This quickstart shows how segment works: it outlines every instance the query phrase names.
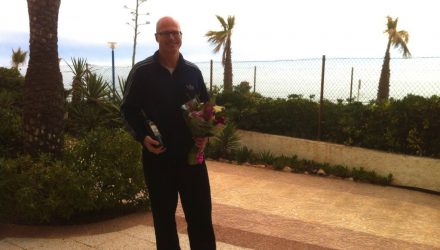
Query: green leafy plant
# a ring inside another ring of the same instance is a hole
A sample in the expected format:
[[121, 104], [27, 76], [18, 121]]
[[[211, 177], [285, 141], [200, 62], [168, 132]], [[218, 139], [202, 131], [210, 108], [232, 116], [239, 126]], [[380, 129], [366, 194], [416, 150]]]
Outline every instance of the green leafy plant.
[[376, 172], [374, 171], [367, 171], [362, 168], [362, 167], [358, 169], [357, 168], [353, 168], [351, 172], [352, 175], [354, 180], [358, 181], [367, 182], [375, 184], [386, 185], [392, 182], [392, 174], [390, 174], [386, 177], [378, 176]]
[[259, 153], [258, 153], [256, 157], [257, 161], [261, 163], [268, 164], [266, 165], [271, 165], [275, 162], [276, 158], [274, 154], [272, 152], [268, 151], [263, 151]]
[[23, 140], [22, 117], [19, 112], [9, 109], [5, 109], [1, 108], [0, 111], [0, 157], [13, 156], [21, 153], [23, 148]]
[[276, 170], [280, 170], [287, 166], [288, 167], [290, 167], [291, 166], [293, 162], [292, 163], [292, 158], [282, 155], [280, 156], [275, 158], [275, 159], [272, 164], [273, 166]]
[[[289, 157], [284, 155], [276, 156], [269, 151], [265, 151], [255, 154], [249, 149], [243, 147], [242, 151], [244, 151], [243, 155], [246, 155], [246, 159], [255, 159], [255, 163], [262, 163], [273, 166], [274, 170], [280, 170], [286, 167], [291, 167], [292, 172], [301, 173], [306, 173], [314, 175], [319, 174], [319, 170], [323, 170], [326, 176], [331, 175], [343, 178], [352, 178], [356, 181], [366, 182], [374, 184], [385, 185], [389, 185], [392, 181], [393, 178], [391, 173], [386, 177], [378, 175], [375, 171], [367, 171], [362, 168], [350, 168], [346, 166], [338, 165], [331, 165], [327, 163], [319, 163], [309, 160], [301, 159], [303, 160], [298, 160], [297, 156], [295, 155]], [[234, 155], [242, 157], [239, 153]], [[238, 160], [238, 158], [234, 158], [239, 162], [244, 162]]]
[[5, 156], [15, 156], [23, 151], [23, 138], [22, 115], [22, 92], [24, 80], [16, 68], [9, 69], [0, 67], [0, 157]]
[[235, 125], [233, 123], [229, 122], [219, 135], [216, 135], [214, 138], [210, 139], [206, 153], [208, 157], [216, 159], [221, 158], [228, 158], [232, 156], [232, 152], [239, 146], [239, 141], [240, 139], [236, 131]]
[[351, 172], [349, 168], [345, 166], [339, 165], [335, 165], [323, 164], [321, 167], [327, 174], [337, 176], [343, 178], [347, 178], [351, 176]]
[[27, 224], [46, 224], [79, 222], [91, 219], [95, 220], [140, 209], [146, 209], [149, 205], [149, 200], [144, 182], [139, 144], [133, 141], [131, 137], [124, 131], [120, 129], [109, 129], [101, 128], [91, 131], [81, 138], [68, 137], [65, 141], [65, 152], [62, 160], [56, 161], [45, 155], [41, 155], [38, 159], [33, 160], [31, 157], [22, 155], [16, 158], [0, 158], [0, 221]]
[[252, 161], [253, 151], [245, 146], [243, 146], [234, 151], [235, 160], [240, 164], [247, 162], [251, 162]]

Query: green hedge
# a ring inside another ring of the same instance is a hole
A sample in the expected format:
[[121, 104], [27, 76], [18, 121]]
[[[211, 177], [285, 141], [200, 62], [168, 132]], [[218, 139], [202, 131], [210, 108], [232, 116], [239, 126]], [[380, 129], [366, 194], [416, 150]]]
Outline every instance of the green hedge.
[[[440, 158], [440, 107], [440, 96], [434, 96], [427, 98], [413, 95], [409, 95], [400, 100], [392, 100], [379, 104], [372, 102], [365, 104], [357, 102], [349, 103], [340, 102], [336, 103], [325, 100], [323, 106], [321, 138], [324, 141], [385, 151], [421, 156]], [[285, 99], [277, 99], [269, 98], [256, 94], [244, 94], [237, 92], [221, 93], [217, 95], [217, 104], [225, 106], [229, 116], [239, 129], [247, 130], [314, 140], [317, 138], [319, 103], [296, 95], [292, 95]]]

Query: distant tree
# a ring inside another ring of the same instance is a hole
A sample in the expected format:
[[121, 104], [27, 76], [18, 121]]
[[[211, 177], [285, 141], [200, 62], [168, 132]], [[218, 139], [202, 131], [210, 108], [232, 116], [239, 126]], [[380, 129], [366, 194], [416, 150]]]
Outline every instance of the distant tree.
[[218, 19], [222, 26], [223, 30], [217, 31], [208, 31], [205, 36], [208, 37], [208, 42], [209, 42], [216, 47], [213, 49], [214, 53], [218, 53], [223, 46], [222, 63], [224, 70], [224, 91], [232, 91], [232, 81], [233, 75], [232, 70], [231, 47], [231, 37], [235, 22], [235, 16], [228, 16], [227, 22], [220, 16], [216, 15], [217, 19]]
[[137, 28], [142, 25], [150, 24], [149, 20], [142, 23], [139, 23], [139, 16], [142, 15], [149, 15], [149, 13], [142, 13], [144, 14], [139, 13], [139, 9], [141, 5], [147, 1], [148, 0], [136, 0], [135, 10], [130, 8], [126, 5], [123, 7], [129, 10], [130, 10], [130, 14], [132, 15], [132, 20], [130, 20], [134, 23], [127, 22], [128, 25], [132, 27], [134, 31], [133, 42], [132, 61], [132, 67], [134, 66], [136, 54], [137, 41], [137, 37], [140, 33]]
[[16, 50], [12, 50], [12, 54], [11, 58], [12, 68], [18, 69], [20, 65], [24, 65], [26, 61], [27, 53], [27, 51], [22, 51], [20, 47], [15, 51]]
[[407, 58], [411, 56], [411, 54], [407, 46], [408, 41], [409, 39], [409, 35], [407, 31], [403, 30], [397, 31], [398, 18], [393, 20], [390, 16], [387, 16], [387, 29], [383, 32], [388, 34], [388, 41], [382, 68], [379, 83], [377, 97], [377, 101], [383, 101], [389, 99], [390, 79], [390, 49], [392, 45], [396, 48], [399, 48], [402, 52], [404, 58]]
[[25, 79], [23, 95], [24, 102], [23, 109], [24, 141], [24, 148], [27, 153], [36, 156], [40, 153], [47, 153], [58, 158], [62, 156], [64, 139], [63, 140], [64, 119], [64, 89], [60, 70], [57, 43], [58, 39], [57, 32], [59, 8], [61, 3], [61, 0], [27, 0], [30, 29], [30, 47], [29, 61]]
[[247, 81], [242, 81], [238, 86], [234, 86], [234, 91], [242, 94], [249, 94], [252, 87], [251, 87], [249, 82]]

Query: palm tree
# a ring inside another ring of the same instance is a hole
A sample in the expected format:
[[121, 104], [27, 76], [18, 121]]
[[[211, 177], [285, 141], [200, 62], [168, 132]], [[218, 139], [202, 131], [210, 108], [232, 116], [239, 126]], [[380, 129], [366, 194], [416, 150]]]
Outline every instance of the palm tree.
[[72, 81], [72, 103], [75, 104], [81, 101], [81, 87], [85, 84], [86, 76], [90, 73], [87, 66], [87, 60], [83, 58], [73, 58], [71, 59], [72, 63], [72, 67], [71, 65], [67, 63], [73, 74]]
[[390, 80], [390, 49], [392, 45], [396, 48], [400, 48], [402, 52], [404, 58], [407, 58], [411, 56], [407, 44], [409, 39], [409, 35], [407, 31], [403, 30], [397, 31], [398, 18], [393, 20], [390, 16], [387, 16], [387, 29], [383, 32], [388, 34], [388, 41], [379, 82], [378, 92], [377, 97], [377, 101], [382, 101], [387, 100], [389, 96]]
[[26, 60], [27, 55], [27, 51], [22, 51], [20, 47], [15, 51], [16, 50], [12, 50], [12, 68], [14, 68], [18, 70], [18, 68], [20, 65], [24, 65]]
[[231, 41], [232, 31], [234, 27], [235, 21], [235, 16], [228, 16], [227, 23], [221, 16], [215, 15], [221, 24], [224, 30], [216, 31], [208, 31], [205, 35], [210, 43], [216, 47], [213, 49], [214, 53], [219, 52], [222, 47], [224, 48], [222, 56], [222, 64], [224, 68], [224, 91], [232, 91], [232, 77], [233, 75], [232, 70], [231, 47]]
[[63, 151], [64, 107], [64, 89], [60, 70], [58, 53], [57, 36], [58, 16], [61, 0], [27, 0], [30, 26], [30, 54], [28, 66], [25, 78], [24, 91], [23, 119], [24, 129], [24, 148], [27, 153], [36, 156], [40, 153], [47, 153], [55, 157], [60, 157]]

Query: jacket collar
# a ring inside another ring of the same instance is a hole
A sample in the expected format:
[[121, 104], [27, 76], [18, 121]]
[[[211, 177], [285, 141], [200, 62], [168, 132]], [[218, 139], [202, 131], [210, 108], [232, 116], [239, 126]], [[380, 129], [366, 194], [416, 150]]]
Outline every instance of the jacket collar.
[[[185, 61], [182, 54], [180, 53], [179, 52], [179, 57], [176, 67], [176, 69], [183, 67], [184, 64], [185, 66]], [[159, 50], [158, 50], [154, 53], [153, 58], [154, 62], [159, 65], [160, 65], [159, 58]]]

